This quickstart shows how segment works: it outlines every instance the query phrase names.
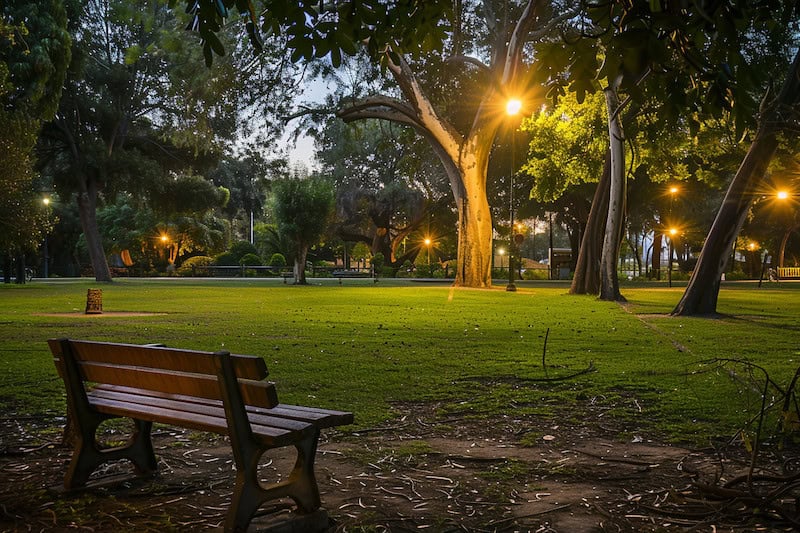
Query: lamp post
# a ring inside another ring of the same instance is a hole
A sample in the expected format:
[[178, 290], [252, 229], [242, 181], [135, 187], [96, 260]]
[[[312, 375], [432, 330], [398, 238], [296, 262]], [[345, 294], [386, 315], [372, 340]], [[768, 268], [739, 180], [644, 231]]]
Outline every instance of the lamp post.
[[672, 267], [673, 245], [673, 240], [678, 231], [676, 228], [670, 228], [668, 232], [669, 232], [669, 246], [668, 269], [668, 285], [671, 289], [672, 285]]
[[429, 268], [430, 266], [430, 257], [432, 240], [429, 238], [424, 238], [424, 243], [427, 248], [427, 262]]
[[[508, 283], [505, 291], [513, 292], [517, 290], [514, 281], [514, 275], [513, 260], [515, 248], [514, 237], [514, 219], [513, 196], [513, 181], [515, 169], [514, 152], [514, 144], [516, 128], [513, 128], [511, 138], [511, 168], [509, 184], [509, 262]], [[506, 102], [506, 112], [509, 117], [516, 116], [520, 111], [522, 107], [522, 103], [519, 99], [512, 98]]]
[[500, 256], [500, 269], [502, 272], [503, 264], [503, 258], [505, 254], [505, 249], [501, 248], [498, 249], [498, 253]]
[[[43, 246], [43, 277], [48, 279], [49, 275], [49, 263], [48, 240], [48, 235], [46, 231], [44, 235]], [[50, 205], [50, 198], [46, 196], [42, 199], [42, 204], [48, 209]]]

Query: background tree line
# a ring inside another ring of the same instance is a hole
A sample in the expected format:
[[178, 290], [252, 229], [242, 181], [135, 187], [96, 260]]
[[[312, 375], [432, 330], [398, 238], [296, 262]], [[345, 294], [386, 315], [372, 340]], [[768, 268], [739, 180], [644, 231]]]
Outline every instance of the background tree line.
[[[662, 244], [668, 240], [682, 269], [694, 274], [676, 313], [713, 313], [719, 281], [743, 232], [784, 263], [795, 252], [796, 208], [788, 201], [767, 212], [769, 192], [795, 182], [797, 2], [770, 0], [706, 4], [680, 1], [584, 3], [538, 0], [507, 2], [468, 0], [391, 4], [379, 1], [267, 2], [260, 11], [251, 3], [228, 0], [217, 2], [150, 2], [136, 5], [109, 0], [7, 3], [3, 19], [4, 99], [9, 132], [24, 119], [35, 139], [13, 136], [19, 147], [7, 190], [51, 191], [58, 200], [47, 209], [25, 209], [42, 219], [4, 248], [7, 259], [41, 244], [49, 223], [70, 224], [54, 235], [82, 235], [76, 250], [85, 251], [97, 280], [111, 280], [107, 256], [124, 251], [154, 268], [159, 259], [171, 267], [194, 255], [215, 256], [256, 228], [294, 259], [304, 254], [272, 205], [274, 180], [298, 177], [284, 160], [269, 151], [291, 119], [318, 143], [317, 175], [334, 190], [333, 218], [321, 217], [326, 234], [305, 245], [332, 259], [337, 251], [361, 243], [396, 268], [420, 258], [425, 238], [436, 237], [436, 262], [452, 261], [456, 286], [490, 286], [498, 241], [517, 231], [505, 224], [511, 210], [534, 222], [527, 227], [536, 240], [538, 219], [554, 220], [576, 257], [572, 291], [619, 300], [620, 255], [630, 255], [642, 270], [659, 274]], [[318, 77], [334, 89], [325, 102], [297, 106], [298, 79]], [[522, 117], [506, 117], [503, 104], [512, 97], [522, 100]], [[223, 25], [233, 9], [243, 13], [242, 21]]]

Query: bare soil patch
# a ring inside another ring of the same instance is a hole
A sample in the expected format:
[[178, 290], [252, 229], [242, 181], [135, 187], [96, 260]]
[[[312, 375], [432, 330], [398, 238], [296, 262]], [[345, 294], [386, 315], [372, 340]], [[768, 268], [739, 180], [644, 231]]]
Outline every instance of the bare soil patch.
[[[542, 419], [437, 419], [432, 405], [399, 406], [408, 413], [390, 427], [369, 429], [357, 434], [327, 432], [319, 448], [316, 469], [324, 506], [332, 519], [331, 531], [554, 532], [787, 531], [752, 521], [733, 524], [721, 515], [695, 516], [661, 512], [693, 497], [689, 486], [699, 478], [712, 479], [720, 473], [721, 459], [711, 454], [664, 444], [637, 437], [627, 443], [611, 439], [607, 423], [573, 427]], [[223, 437], [160, 426], [153, 433], [161, 471], [157, 478], [135, 479], [128, 464], [113, 464], [99, 474], [95, 488], [69, 493], [59, 488], [71, 451], [58, 443], [57, 420], [20, 419], [10, 415], [2, 418], [0, 428], [0, 531], [195, 531], [220, 529], [232, 493], [234, 474], [230, 449]], [[264, 458], [262, 478], [274, 480], [287, 473], [294, 459], [291, 449], [280, 449]], [[288, 504], [255, 521], [251, 530], [257, 531], [288, 516]], [[726, 458], [727, 471], [741, 471], [747, 464]], [[119, 440], [124, 435], [110, 427], [104, 437]]]

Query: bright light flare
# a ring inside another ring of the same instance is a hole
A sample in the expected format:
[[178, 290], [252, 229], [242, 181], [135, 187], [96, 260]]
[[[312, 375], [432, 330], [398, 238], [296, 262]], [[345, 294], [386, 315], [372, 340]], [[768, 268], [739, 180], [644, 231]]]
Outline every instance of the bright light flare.
[[784, 200], [788, 199], [790, 195], [788, 191], [782, 190], [776, 192], [776, 198], [780, 200]]
[[522, 107], [522, 102], [517, 99], [509, 99], [506, 105], [506, 113], [510, 116], [517, 115], [521, 111]]

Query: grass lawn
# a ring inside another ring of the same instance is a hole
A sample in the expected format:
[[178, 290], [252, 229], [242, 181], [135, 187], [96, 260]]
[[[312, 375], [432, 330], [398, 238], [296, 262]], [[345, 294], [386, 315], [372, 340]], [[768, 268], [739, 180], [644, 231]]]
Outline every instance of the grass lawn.
[[[541, 415], [577, 425], [588, 412], [615, 420], [622, 437], [639, 432], [700, 444], [711, 437], [730, 435], [760, 406], [760, 397], [747, 382], [748, 370], [742, 366], [723, 368], [706, 363], [713, 358], [747, 359], [763, 367], [778, 384], [787, 385], [800, 363], [800, 284], [724, 284], [717, 310], [731, 316], [719, 319], [667, 317], [682, 293], [682, 288], [622, 286], [629, 303], [625, 306], [567, 294], [565, 286], [521, 286], [516, 294], [501, 290], [460, 290], [411, 282], [297, 287], [266, 281], [122, 280], [103, 287], [104, 315], [82, 315], [89, 281], [0, 286], [0, 399], [15, 413], [64, 414], [64, 384], [57, 378], [45, 340], [54, 336], [136, 343], [161, 342], [174, 347], [263, 355], [283, 401], [355, 411], [358, 428], [380, 426], [396, 416], [396, 406], [410, 402], [433, 402], [442, 417], [464, 416], [490, 419], [510, 413]], [[543, 368], [543, 346], [548, 328], [547, 350]], [[568, 378], [592, 365], [594, 371]], [[114, 312], [144, 313], [125, 316]]]

